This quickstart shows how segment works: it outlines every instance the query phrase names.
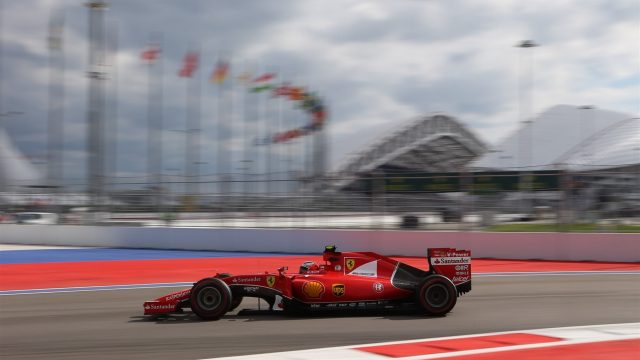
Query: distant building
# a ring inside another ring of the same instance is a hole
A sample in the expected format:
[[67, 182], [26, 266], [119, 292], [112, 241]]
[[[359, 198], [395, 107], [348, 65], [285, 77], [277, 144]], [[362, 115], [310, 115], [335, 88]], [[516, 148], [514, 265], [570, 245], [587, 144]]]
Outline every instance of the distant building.
[[487, 151], [486, 145], [474, 134], [461, 123], [451, 116], [441, 115], [424, 116], [373, 143], [347, 159], [344, 164], [338, 170], [337, 175], [340, 180], [338, 186], [343, 188], [363, 174], [382, 173], [425, 172], [431, 173], [452, 172], [457, 172], [466, 168], [469, 163]]
[[627, 114], [589, 107], [579, 107], [567, 105], [557, 105], [543, 112], [531, 121], [527, 122], [488, 152], [469, 164], [471, 170], [512, 170], [516, 171], [561, 170], [580, 171], [619, 167], [640, 164], [640, 119]]

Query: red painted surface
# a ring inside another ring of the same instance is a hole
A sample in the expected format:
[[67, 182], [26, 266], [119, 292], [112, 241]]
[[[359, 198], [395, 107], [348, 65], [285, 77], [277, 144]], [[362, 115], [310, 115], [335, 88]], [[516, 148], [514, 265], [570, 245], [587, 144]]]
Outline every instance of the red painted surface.
[[196, 281], [204, 277], [213, 275], [217, 272], [239, 273], [260, 272], [267, 270], [273, 270], [280, 266], [298, 266], [310, 257], [278, 257], [182, 259], [162, 260], [113, 261], [58, 263], [22, 264], [0, 265], [0, 290], [10, 290], [112, 285], [159, 283], [184, 282]]
[[[296, 271], [303, 261], [312, 260], [322, 263], [321, 256], [305, 256], [226, 258], [173, 259], [169, 260], [109, 261], [85, 262], [25, 264], [8, 264], [0, 265], [0, 290], [11, 290], [89, 286], [136, 284], [150, 283], [189, 282], [220, 272], [244, 273], [272, 271], [281, 266], [288, 266], [291, 271]], [[473, 273], [502, 272], [554, 271], [628, 271], [640, 271], [640, 263], [591, 263], [534, 261], [492, 260], [474, 259], [472, 263]], [[398, 257], [397, 259], [417, 267], [427, 268], [426, 258], [414, 258]]]
[[[640, 263], [618, 263], [596, 262], [547, 261], [525, 260], [506, 260], [484, 259], [472, 259], [472, 269], [473, 273], [512, 272], [538, 272], [561, 271], [640, 271]], [[393, 257], [410, 265], [422, 268], [426, 268], [426, 258], [404, 257]]]
[[567, 360], [635, 360], [640, 358], [640, 339], [610, 341], [567, 345], [563, 345], [540, 348], [497, 352], [463, 356], [447, 357], [448, 360], [510, 360], [514, 359], [523, 360], [537, 360], [542, 359]]
[[558, 338], [531, 334], [519, 333], [497, 335], [478, 336], [455, 339], [426, 341], [410, 343], [363, 347], [355, 348], [358, 350], [395, 358], [445, 353], [457, 351], [474, 350], [510, 346], [554, 342], [563, 340]]

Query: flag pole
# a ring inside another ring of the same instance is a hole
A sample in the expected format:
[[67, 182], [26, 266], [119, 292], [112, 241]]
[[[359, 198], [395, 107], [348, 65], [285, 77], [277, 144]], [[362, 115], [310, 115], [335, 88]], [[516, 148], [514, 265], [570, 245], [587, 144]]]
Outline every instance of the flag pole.
[[58, 213], [60, 209], [56, 204], [61, 201], [59, 200], [60, 193], [59, 189], [61, 185], [63, 173], [62, 152], [64, 144], [64, 56], [62, 40], [64, 20], [61, 16], [52, 16], [50, 20], [49, 29], [49, 102], [48, 125], [48, 175], [49, 185], [53, 194], [58, 195], [53, 197], [54, 212]]
[[[111, 183], [109, 188], [111, 192], [115, 192], [117, 176], [117, 143], [118, 121], [118, 76], [117, 59], [119, 34], [118, 31], [117, 22], [111, 22], [109, 34], [110, 39], [111, 67], [111, 77], [110, 100], [108, 128], [108, 134], [109, 140], [107, 146], [109, 153], [107, 156], [109, 180], [111, 178]], [[111, 212], [115, 212], [115, 205], [111, 201]]]
[[[148, 59], [147, 89], [148, 93], [147, 126], [147, 176], [150, 193], [150, 205], [156, 212], [160, 212], [161, 192], [162, 142], [161, 140], [162, 132], [162, 98], [163, 94], [162, 83], [162, 65], [161, 61], [162, 57], [157, 55], [152, 55], [152, 59]], [[160, 52], [162, 48], [162, 35], [157, 33], [151, 33], [149, 39], [150, 51], [155, 51]], [[157, 74], [154, 75], [154, 69]]]
[[[233, 79], [231, 76], [227, 85], [228, 99], [228, 107], [229, 111], [227, 125], [228, 133], [226, 134], [227, 144], [231, 146], [234, 135], [235, 115], [235, 107], [234, 84]], [[234, 176], [235, 172], [233, 170], [233, 153], [232, 149], [225, 149], [228, 155], [225, 162], [225, 168], [228, 175], [227, 184], [227, 189], [226, 193], [228, 197], [227, 198], [233, 201], [234, 197], [229, 195], [234, 194]], [[228, 66], [231, 66], [231, 56], [228, 56]]]
[[[218, 183], [218, 201], [220, 204], [224, 191], [224, 172], [222, 164], [223, 155], [222, 154], [223, 149], [222, 142], [222, 119], [224, 116], [224, 110], [222, 107], [222, 98], [224, 90], [223, 87], [225, 83], [220, 83], [217, 87], [217, 94], [216, 99], [218, 116], [216, 127], [216, 171], [218, 175], [216, 179]], [[220, 54], [218, 54], [218, 63], [220, 60]]]
[[[248, 191], [248, 178], [249, 156], [249, 135], [248, 128], [247, 111], [246, 107], [247, 97], [245, 93], [247, 89], [246, 84], [246, 78], [245, 81], [244, 88], [242, 88], [243, 83], [241, 81], [241, 88], [239, 94], [240, 95], [239, 102], [239, 118], [242, 123], [242, 147], [241, 166], [240, 171], [242, 171], [242, 185], [241, 189], [242, 193], [242, 199], [243, 205], [245, 205]], [[245, 78], [248, 70], [247, 69], [246, 61], [244, 61], [241, 74]]]
[[[163, 138], [164, 120], [163, 115], [164, 111], [163, 107], [164, 91], [164, 70], [163, 57], [159, 56], [157, 64], [157, 76], [158, 80], [157, 93], [157, 115], [155, 131], [156, 146], [155, 159], [156, 182], [158, 188], [156, 194], [157, 198], [156, 200], [157, 212], [163, 212], [163, 199], [165, 191], [164, 186], [164, 181], [162, 173], [163, 165]], [[162, 49], [164, 42], [163, 34], [158, 33], [158, 46]]]
[[[218, 200], [224, 203], [224, 199], [226, 190], [226, 182], [227, 180], [225, 172], [225, 166], [223, 165], [224, 159], [224, 145], [223, 124], [225, 116], [225, 111], [223, 102], [225, 94], [224, 82], [218, 84], [217, 89], [217, 142], [216, 140], [217, 149], [216, 153], [217, 157], [217, 169], [218, 174], [217, 178], [218, 182]], [[218, 56], [218, 62], [220, 62], [222, 58], [220, 54]]]
[[[277, 193], [280, 191], [284, 192], [283, 186], [286, 186], [286, 182], [282, 181], [283, 180], [282, 161], [284, 160], [284, 156], [282, 154], [282, 146], [287, 146], [284, 144], [280, 144], [276, 150], [276, 166], [278, 171], [276, 172], [278, 181], [276, 184]], [[277, 100], [278, 112], [278, 117], [276, 133], [279, 133], [283, 131], [283, 100], [282, 96], [278, 96]], [[280, 67], [278, 74], [280, 74], [282, 70]], [[284, 77], [282, 74], [282, 80]]]
[[[201, 135], [201, 121], [200, 117], [201, 95], [201, 79], [202, 81], [201, 73], [196, 70], [194, 77], [192, 98], [193, 102], [192, 107], [191, 125], [189, 134], [192, 134], [192, 141], [190, 142], [193, 147], [193, 160], [191, 165], [193, 170], [192, 174], [193, 194], [195, 200], [194, 209], [198, 210], [198, 198], [200, 194], [200, 169], [201, 161], [200, 157]], [[201, 55], [201, 49], [200, 45], [196, 45], [196, 51], [199, 59]]]
[[[258, 119], [258, 136], [261, 141], [266, 141], [267, 133], [266, 127], [267, 127], [265, 116], [266, 110], [266, 103], [264, 98], [259, 91], [257, 94], [257, 103], [258, 107], [257, 111]], [[268, 180], [266, 174], [267, 170], [266, 163], [266, 158], [263, 154], [262, 156], [265, 162], [259, 165], [262, 172], [260, 177], [265, 186], [261, 187], [265, 194], [269, 193], [268, 192], [268, 183], [264, 181]], [[257, 149], [257, 158], [260, 163], [260, 149]], [[262, 150], [264, 151], [268, 156], [268, 152], [266, 150]]]
[[273, 145], [271, 140], [269, 139], [272, 133], [272, 128], [273, 128], [270, 117], [271, 103], [269, 99], [268, 91], [264, 97], [265, 117], [265, 131], [267, 139], [268, 137], [266, 152], [266, 163], [267, 185], [267, 198], [270, 199], [273, 193], [273, 164], [272, 160], [273, 154]]

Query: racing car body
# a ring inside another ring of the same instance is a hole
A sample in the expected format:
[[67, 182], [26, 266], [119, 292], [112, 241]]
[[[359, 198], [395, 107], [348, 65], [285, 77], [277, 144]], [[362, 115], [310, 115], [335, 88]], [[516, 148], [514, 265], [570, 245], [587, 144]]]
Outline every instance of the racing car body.
[[458, 296], [471, 290], [471, 251], [446, 248], [429, 249], [427, 257], [428, 270], [423, 270], [373, 252], [337, 252], [335, 246], [327, 246], [323, 254], [324, 264], [304, 263], [298, 273], [287, 273], [284, 267], [274, 272], [234, 276], [222, 273], [196, 282], [192, 288], [173, 293], [144, 303], [144, 315], [168, 314], [181, 311], [185, 308], [191, 308], [194, 313], [205, 320], [215, 320], [239, 305], [245, 297], [255, 297], [264, 299], [272, 310], [275, 305], [282, 310], [291, 311], [322, 309], [383, 309], [407, 306], [416, 308], [427, 314], [441, 316], [449, 312], [455, 306]]

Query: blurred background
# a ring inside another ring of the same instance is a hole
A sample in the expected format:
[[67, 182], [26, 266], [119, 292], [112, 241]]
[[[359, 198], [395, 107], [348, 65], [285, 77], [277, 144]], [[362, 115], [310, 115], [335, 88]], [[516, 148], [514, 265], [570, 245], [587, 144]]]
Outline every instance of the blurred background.
[[131, 225], [138, 226], [328, 228], [523, 231], [640, 231], [640, 4], [636, 1], [568, 1], [539, 4], [516, 1], [457, 2], [383, 1], [91, 1], [1, 1], [0, 6], [0, 222], [10, 223]]

